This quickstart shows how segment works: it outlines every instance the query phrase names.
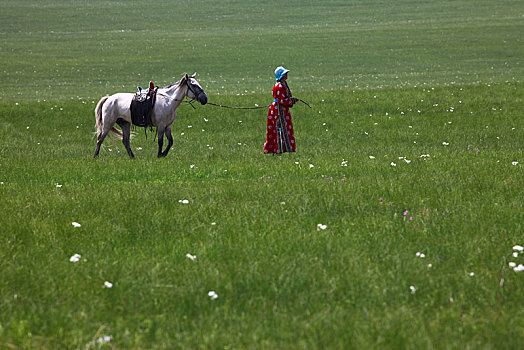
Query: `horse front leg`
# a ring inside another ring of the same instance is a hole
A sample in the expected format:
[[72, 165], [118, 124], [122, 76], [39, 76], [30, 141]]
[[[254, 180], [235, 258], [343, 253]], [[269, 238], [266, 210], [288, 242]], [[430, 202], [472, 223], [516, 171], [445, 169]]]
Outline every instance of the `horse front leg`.
[[160, 128], [159, 126], [157, 130], [158, 134], [158, 158], [160, 158], [164, 156], [163, 151], [162, 153], [163, 145], [163, 139], [165, 131], [165, 129], [164, 127]]
[[165, 134], [168, 141], [168, 144], [166, 148], [162, 153], [163, 158], [164, 157], [167, 156], [169, 151], [173, 144], [173, 139], [171, 131], [171, 126], [168, 126], [165, 131]]

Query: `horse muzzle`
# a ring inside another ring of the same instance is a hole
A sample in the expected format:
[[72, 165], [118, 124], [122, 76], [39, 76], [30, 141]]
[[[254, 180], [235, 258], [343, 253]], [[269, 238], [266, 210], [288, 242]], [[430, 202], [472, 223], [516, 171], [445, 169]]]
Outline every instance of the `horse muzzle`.
[[203, 93], [199, 94], [197, 100], [203, 105], [207, 104], [208, 100], [208, 98], [205, 92], [201, 92]]

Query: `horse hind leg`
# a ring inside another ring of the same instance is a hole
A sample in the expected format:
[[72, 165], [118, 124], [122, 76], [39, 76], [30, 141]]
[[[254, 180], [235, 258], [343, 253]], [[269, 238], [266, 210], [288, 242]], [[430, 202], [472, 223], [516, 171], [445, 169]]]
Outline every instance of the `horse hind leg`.
[[104, 140], [111, 130], [116, 130], [114, 127], [114, 122], [112, 123], [104, 122], [102, 130], [98, 136], [97, 140], [97, 144], [94, 156], [94, 159], [98, 157], [101, 146]]
[[94, 154], [94, 158], [97, 158], [99, 154], [100, 149], [103, 142], [103, 141], [107, 135], [110, 130], [111, 129], [106, 129], [104, 128], [100, 134], [98, 136], [96, 149]]
[[106, 97], [101, 99], [97, 106], [95, 110], [96, 117], [97, 131], [98, 136], [97, 137], [97, 144], [96, 149], [94, 154], [94, 158], [98, 157], [101, 146], [104, 140], [110, 131], [114, 129], [114, 120], [111, 116], [111, 108], [109, 108], [109, 115], [108, 111], [104, 111], [104, 105], [108, 98]]
[[134, 158], [134, 155], [131, 149], [130, 144], [130, 134], [131, 124], [123, 119], [119, 119], [118, 121], [117, 119], [117, 124], [121, 127], [123, 135], [122, 136], [122, 141], [130, 158]]

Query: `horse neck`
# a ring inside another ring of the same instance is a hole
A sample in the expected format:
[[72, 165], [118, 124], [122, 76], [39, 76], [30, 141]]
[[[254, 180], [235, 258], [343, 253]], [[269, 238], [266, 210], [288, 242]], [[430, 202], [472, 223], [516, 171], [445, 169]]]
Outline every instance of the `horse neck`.
[[178, 85], [175, 85], [168, 89], [165, 93], [169, 96], [170, 100], [170, 102], [174, 104], [175, 108], [179, 106], [183, 100], [187, 93], [187, 86], [184, 84], [182, 87], [179, 83]]

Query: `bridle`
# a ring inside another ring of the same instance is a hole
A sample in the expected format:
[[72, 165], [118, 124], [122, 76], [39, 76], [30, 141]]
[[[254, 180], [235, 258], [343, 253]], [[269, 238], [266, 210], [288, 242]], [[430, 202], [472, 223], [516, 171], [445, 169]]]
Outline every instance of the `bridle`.
[[[193, 102], [203, 93], [203, 89], [202, 88], [193, 86], [190, 81], [191, 78], [188, 77], [187, 81], [186, 79], [186, 84], [188, 88], [188, 90], [192, 92], [195, 97], [191, 98], [190, 99], [189, 103], [191, 104]], [[195, 88], [198, 88], [199, 91], [195, 91]]]
[[[184, 98], [180, 99], [174, 99], [174, 101], [178, 101], [188, 103], [193, 109], [197, 109], [191, 104], [196, 101], [196, 99], [205, 91], [201, 88], [198, 88], [196, 92], [195, 89], [196, 87], [191, 84], [189, 80], [190, 80], [189, 76], [186, 81], [185, 79], [185, 84], [186, 84], [189, 91], [191, 91], [194, 96], [195, 97], [191, 98], [186, 94], [186, 97], [190, 100], [184, 100]], [[180, 82], [179, 86], [180, 86], [182, 82]]]

